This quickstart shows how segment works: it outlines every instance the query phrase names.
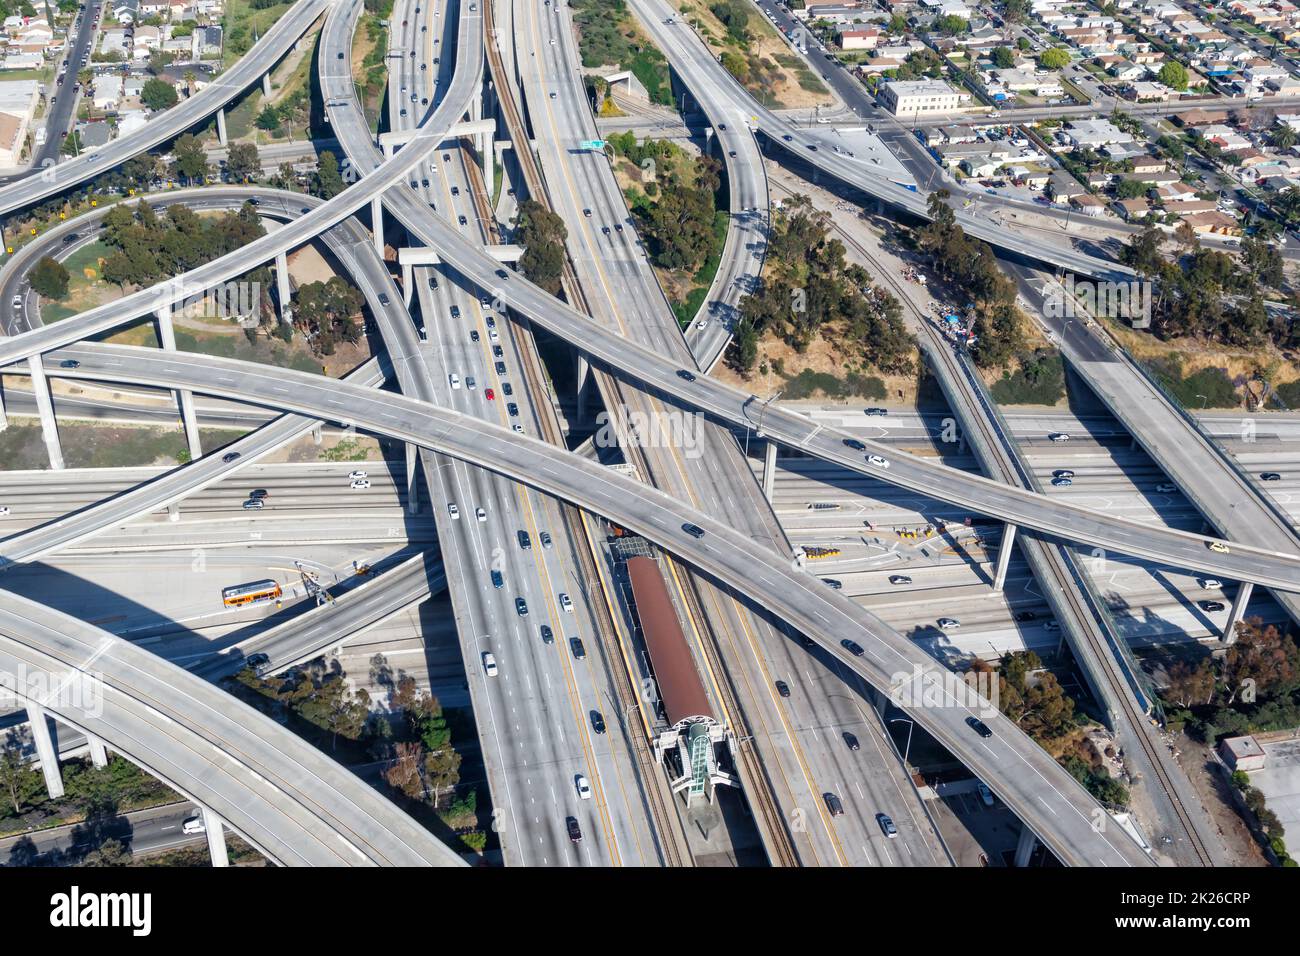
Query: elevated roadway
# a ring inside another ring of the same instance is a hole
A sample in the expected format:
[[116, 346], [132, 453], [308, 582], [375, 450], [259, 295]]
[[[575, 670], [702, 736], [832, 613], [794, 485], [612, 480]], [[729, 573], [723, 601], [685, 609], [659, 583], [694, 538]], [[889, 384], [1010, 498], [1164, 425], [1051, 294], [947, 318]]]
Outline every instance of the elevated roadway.
[[292, 732], [201, 679], [91, 625], [10, 594], [0, 601], [0, 666], [9, 674], [26, 674], [64, 691], [38, 701], [49, 713], [83, 733], [92, 734], [188, 798], [209, 809], [269, 858], [284, 865], [345, 866], [368, 865], [461, 865], [460, 858], [372, 788]]
[[[658, 491], [573, 454], [563, 453], [536, 439], [401, 396], [376, 397], [365, 390], [304, 374], [208, 357], [180, 354], [163, 366], [146, 350], [117, 346], [66, 349], [51, 358], [79, 360], [79, 369], [56, 369], [69, 377], [132, 382], [242, 398], [311, 415], [334, 405], [360, 427], [398, 440], [416, 443], [493, 470], [614, 520], [711, 574], [768, 609], [877, 688], [888, 690], [892, 682], [919, 674], [949, 706], [908, 707], [908, 713], [958, 758], [981, 771], [1007, 804], [1068, 865], [1150, 865], [1149, 857], [1116, 826], [1093, 827], [1102, 811], [1082, 787], [1012, 723], [978, 700], [955, 699], [947, 681], [952, 674], [847, 598], [838, 595], [778, 553], [754, 545], [750, 538]], [[977, 716], [990, 728], [988, 738], [976, 733], [966, 721]], [[841, 642], [867, 643], [861, 656], [851, 653]], [[693, 523], [704, 532], [699, 537], [686, 529]]]

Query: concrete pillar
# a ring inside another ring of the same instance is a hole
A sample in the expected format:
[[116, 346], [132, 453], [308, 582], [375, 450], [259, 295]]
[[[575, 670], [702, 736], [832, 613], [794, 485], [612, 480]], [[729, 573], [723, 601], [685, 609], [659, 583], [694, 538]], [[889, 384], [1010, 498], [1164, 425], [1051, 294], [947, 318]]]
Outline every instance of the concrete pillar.
[[492, 134], [483, 134], [481, 151], [482, 173], [485, 185], [485, 193], [490, 202], [493, 195], [495, 184], [495, 172]]
[[227, 146], [228, 142], [225, 111], [223, 109], [217, 111], [216, 115], [219, 143], [223, 146]]
[[1022, 828], [1014, 857], [1014, 867], [1019, 868], [1027, 867], [1037, 842], [1036, 836], [1028, 826], [1022, 824]]
[[412, 302], [414, 289], [414, 283], [413, 266], [407, 262], [402, 265], [402, 276], [405, 304], [409, 308]]
[[1230, 611], [1228, 620], [1224, 630], [1223, 637], [1226, 643], [1230, 645], [1237, 641], [1236, 625], [1242, 620], [1253, 591], [1254, 582], [1241, 582], [1239, 586]]
[[376, 249], [382, 259], [384, 249], [383, 222], [383, 208], [381, 198], [376, 196], [371, 202], [372, 232]]
[[27, 703], [26, 709], [49, 797], [56, 800], [64, 795], [64, 788], [56, 751], [52, 738], [46, 712], [37, 704]]
[[470, 106], [470, 122], [478, 122], [482, 116], [482, 101], [480, 97], [476, 96], [471, 99]]
[[292, 317], [290, 305], [291, 297], [291, 291], [287, 261], [287, 253], [281, 252], [276, 257], [275, 270], [281, 322], [286, 324], [292, 322]]
[[408, 514], [417, 514], [419, 510], [419, 504], [416, 486], [416, 475], [417, 445], [406, 443], [406, 479], [408, 502]]
[[51, 469], [60, 470], [65, 468], [49, 384], [45, 374], [41, 356], [35, 355], [28, 358], [28, 363], [31, 380]]
[[176, 522], [180, 520], [180, 516], [179, 505], [174, 502], [168, 505], [168, 519], [172, 522]]
[[589, 362], [585, 354], [578, 352], [576, 359], [576, 385], [577, 417], [580, 422], [585, 418], [587, 385], [590, 369]]
[[268, 71], [268, 73], [263, 74], [261, 79], [263, 96], [269, 99], [272, 95], [272, 91], [270, 75]]
[[215, 813], [205, 807], [202, 812], [212, 867], [228, 867], [228, 858], [222, 821]]
[[[202, 449], [192, 393], [188, 390], [177, 390], [176, 394], [191, 460], [197, 460], [202, 457]], [[171, 305], [163, 305], [154, 312], [157, 322], [159, 341], [164, 351], [171, 352], [176, 351], [172, 311]]]
[[321, 424], [318, 423], [312, 427], [311, 433], [315, 444], [319, 446], [323, 443], [323, 430]]
[[999, 550], [993, 586], [995, 592], [999, 593], [1003, 590], [1013, 544], [1017, 528], [1012, 524], [1007, 523], [1004, 527], [1003, 535]]
[[87, 735], [88, 745], [93, 767], [99, 768], [103, 768], [107, 766], [107, 751], [104, 742], [98, 738], [92, 735]]
[[777, 457], [777, 444], [769, 439], [766, 445], [762, 482], [763, 493], [770, 504], [773, 494], [775, 470]]
[[0, 431], [4, 431], [8, 426], [8, 422], [4, 396], [3, 376], [0, 376]]

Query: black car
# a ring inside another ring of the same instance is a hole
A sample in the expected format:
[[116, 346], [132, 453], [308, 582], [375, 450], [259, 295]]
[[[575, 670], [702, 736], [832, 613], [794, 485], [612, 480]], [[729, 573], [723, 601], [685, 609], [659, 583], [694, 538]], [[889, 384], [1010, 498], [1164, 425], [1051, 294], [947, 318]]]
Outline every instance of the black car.
[[908, 575], [891, 575], [889, 578], [889, 582], [894, 585], [912, 584], [912, 579]]
[[459, 187], [454, 184], [451, 188], [451, 195], [455, 196], [459, 195]]
[[387, 307], [390, 303], [389, 297], [384, 293], [380, 293], [378, 297], [380, 304]]
[[528, 609], [526, 601], [521, 597], [517, 597], [515, 603], [517, 615], [522, 617], [528, 615]]
[[687, 533], [696, 538], [702, 538], [705, 534], [704, 530], [693, 524], [687, 523], [682, 525], [682, 529]]
[[836, 579], [826, 578], [822, 578], [821, 581], [833, 590], [842, 590], [842, 582]]
[[590, 713], [590, 718], [593, 730], [596, 734], [604, 734], [606, 731], [606, 725], [602, 714], [599, 711], [593, 710]]
[[480, 341], [480, 333], [476, 330], [470, 330], [470, 337], [471, 341], [476, 343]]
[[1207, 600], [1197, 601], [1198, 607], [1205, 612], [1218, 612], [1224, 610], [1225, 605], [1221, 602]]
[[1014, 616], [1014, 620], [1018, 622], [1026, 622], [1035, 620], [1037, 615], [1033, 612], [1028, 610], [1017, 612]]
[[430, 275], [428, 281], [429, 288], [432, 290], [436, 290], [438, 287], [438, 281], [436, 275]]
[[875, 417], [883, 417], [888, 415], [888, 411], [886, 408], [878, 407], [871, 407], [864, 409], [864, 415]]
[[546, 531], [542, 531], [539, 535], [540, 542], [543, 548], [550, 549], [553, 543], [550, 533]]
[[511, 417], [518, 417], [519, 413], [518, 407], [516, 403], [511, 402], [507, 404], [507, 408], [508, 412]]
[[507, 369], [505, 363], [502, 361], [496, 361], [494, 366], [496, 371], [498, 375], [502, 375], [506, 374]]
[[60, 362], [60, 368], [73, 369], [79, 368], [81, 362], [71, 359], [66, 359]]
[[840, 798], [835, 794], [831, 792], [826, 792], [823, 794], [826, 805], [831, 816], [838, 816], [843, 815], [844, 809]]
[[606, 226], [602, 226], [602, 234], [607, 235], [611, 232], [609, 226], [605, 225]]
[[260, 652], [249, 655], [245, 661], [245, 666], [252, 669], [257, 676], [263, 676], [270, 665], [270, 657], [265, 653]]
[[993, 734], [992, 730], [981, 720], [973, 716], [966, 718], [966, 724], [974, 730], [983, 738], [990, 738]]
[[337, 59], [341, 60], [345, 59], [345, 54], [343, 51], [339, 51], [337, 55]]
[[1260, 474], [1260, 480], [1272, 482], [1281, 480], [1281, 475], [1276, 472], [1265, 472]]
[[579, 843], [582, 839], [582, 834], [578, 820], [571, 815], [566, 818], [566, 826], [569, 838], [574, 843]]
[[519, 530], [517, 533], [517, 537], [520, 548], [524, 550], [531, 550], [531, 541], [529, 533], [524, 530]]
[[491, 580], [494, 587], [499, 589], [503, 587], [504, 583], [502, 572], [498, 570], [491, 570]]
[[461, 312], [458, 306], [453, 304], [450, 308], [450, 317], [453, 319], [457, 319], [461, 317]]
[[493, 345], [492, 350], [494, 358], [502, 358], [504, 354], [502, 349], [500, 345]]
[[1057, 469], [1052, 474], [1052, 478], [1064, 478], [1073, 479], [1075, 476], [1075, 471], [1068, 469]]
[[866, 450], [866, 446], [861, 441], [850, 438], [843, 439], [844, 446], [860, 452]]
[[847, 747], [852, 751], [858, 751], [860, 748], [860, 744], [858, 739], [853, 733], [845, 731], [842, 735]]
[[843, 647], [855, 656], [862, 656], [864, 652], [863, 648], [855, 642], [849, 639], [844, 639], [841, 643]]
[[725, 123], [723, 124], [719, 124], [719, 128], [718, 126], [719, 131], [726, 131], [727, 127]]
[[258, 488], [249, 492], [248, 497], [250, 499], [265, 499], [269, 497], [269, 492], [263, 488]]
[[508, 382], [502, 382], [501, 387], [503, 394], [508, 397], [513, 395], [513, 390], [512, 385]]
[[734, 150], [730, 150], [728, 154], [729, 156], [733, 158], [737, 156], [737, 152]]
[[779, 695], [783, 698], [790, 698], [790, 690], [786, 682], [779, 680], [775, 680], [774, 685]]
[[793, 142], [793, 136], [789, 134], [786, 134], [782, 137], [785, 142]]
[[459, 224], [463, 226], [467, 224], [467, 218], [463, 215], [459, 215], [458, 220]]
[[62, 240], [64, 244], [70, 244], [77, 241], [81, 237], [76, 233], [72, 233], [67, 236]]
[[688, 370], [682, 369], [677, 371], [677, 376], [688, 382], [692, 382], [696, 381], [696, 375]]
[[585, 659], [585, 649], [582, 640], [577, 637], [571, 637], [569, 640], [571, 651], [575, 659], [581, 660]]
[[808, 149], [812, 151], [818, 151], [818, 146], [814, 144], [808, 144]]
[[237, 452], [230, 452], [223, 455], [222, 459], [223, 463], [230, 463], [241, 457], [241, 453]]
[[550, 645], [554, 643], [554, 638], [552, 628], [548, 625], [542, 624], [539, 629], [540, 636], [544, 644]]

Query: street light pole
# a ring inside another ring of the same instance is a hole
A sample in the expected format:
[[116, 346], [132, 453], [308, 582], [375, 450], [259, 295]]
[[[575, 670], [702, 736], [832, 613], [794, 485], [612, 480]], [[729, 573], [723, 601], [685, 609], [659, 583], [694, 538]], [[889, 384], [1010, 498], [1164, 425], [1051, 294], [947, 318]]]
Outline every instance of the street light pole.
[[889, 723], [902, 722], [906, 722], [909, 726], [908, 736], [905, 747], [904, 761], [905, 767], [909, 766], [910, 745], [912, 737], [912, 731], [914, 726], [914, 722], [907, 718], [894, 718], [889, 720]]

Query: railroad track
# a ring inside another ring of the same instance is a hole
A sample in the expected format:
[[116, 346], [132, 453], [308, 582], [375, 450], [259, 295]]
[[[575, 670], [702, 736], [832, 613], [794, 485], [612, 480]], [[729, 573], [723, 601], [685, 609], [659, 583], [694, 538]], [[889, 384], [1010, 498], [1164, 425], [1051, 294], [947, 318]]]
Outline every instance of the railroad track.
[[[1082, 600], [1081, 584], [1068, 575], [1067, 566], [1074, 568], [1073, 560], [1062, 546], [1043, 543], [1044, 547], [1058, 547], [1060, 560], [1052, 560], [1050, 554], [1046, 563], [1054, 577], [1057, 590], [1069, 604], [1071, 613], [1083, 625], [1078, 629], [1092, 653], [1101, 664], [1105, 677], [1124, 712], [1124, 718], [1133, 731], [1129, 736], [1133, 737], [1146, 756], [1159, 786], [1179, 822], [1188, 845], [1203, 866], [1214, 866], [1214, 861], [1193, 820], [1164, 761], [1169, 758], [1163, 750], [1148, 716], [1137, 706], [1124, 675], [1119, 673], [1112, 649], [1099, 636], [1095, 611]], [[956, 368], [943, 340], [938, 338], [928, 318], [910, 299], [905, 288], [889, 268], [881, 264], [870, 250], [836, 224], [835, 229], [845, 243], [854, 249], [874, 268], [878, 279], [891, 289], [904, 307], [914, 315], [932, 338], [934, 356], [949, 364], [951, 374], [959, 380], [963, 377], [963, 369]], [[1017, 484], [1016, 457], [990, 423], [988, 414], [973, 416], [990, 448], [1002, 448], [1012, 463], [1001, 462], [1001, 480], [1009, 484]], [[1019, 475], [1026, 487], [1034, 487], [1026, 475]], [[789, 193], [788, 187], [777, 186]]]
[[[629, 726], [628, 738], [654, 825], [654, 830], [666, 867], [692, 866], [694, 862], [681, 830], [681, 821], [665, 792], [667, 781], [652, 755], [646, 736]], [[486, 45], [490, 73], [506, 127], [510, 133], [529, 196], [549, 208], [553, 208], [546, 185], [530, 147], [527, 128], [513, 94], [513, 86], [496, 43], [488, 41]], [[566, 447], [555, 407], [542, 383], [547, 380], [529, 323], [510, 313], [519, 333], [515, 340], [528, 371], [524, 377], [546, 441], [558, 447]], [[579, 508], [560, 502], [560, 507], [586, 581], [601, 581], [596, 556]], [[606, 663], [622, 659], [617, 627], [608, 601], [591, 601]], [[621, 715], [640, 710], [640, 696], [633, 676], [616, 664], [610, 667]], [[565, 298], [579, 310], [592, 314], [567, 253], [561, 280]], [[497, 228], [480, 181], [474, 192], [480, 216]], [[495, 37], [494, 0], [483, 0], [485, 36]], [[611, 376], [608, 387], [616, 387]]]

